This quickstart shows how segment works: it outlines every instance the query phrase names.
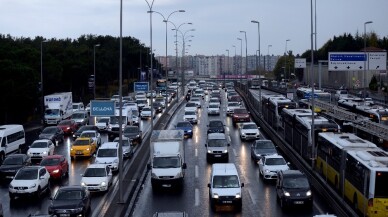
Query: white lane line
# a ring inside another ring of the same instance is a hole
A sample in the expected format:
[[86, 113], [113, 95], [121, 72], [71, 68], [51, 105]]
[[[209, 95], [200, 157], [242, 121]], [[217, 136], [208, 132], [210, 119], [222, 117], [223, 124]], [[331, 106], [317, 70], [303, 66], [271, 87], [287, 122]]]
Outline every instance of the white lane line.
[[195, 157], [198, 157], [198, 149], [196, 147], [195, 152]]
[[198, 178], [199, 172], [198, 173], [199, 169], [198, 171], [198, 165], [195, 165], [195, 178]]
[[253, 204], [256, 205], [256, 201], [254, 197], [253, 199], [253, 194], [251, 190], [249, 189], [248, 188], [248, 193]]
[[319, 212], [320, 213], [324, 214], [323, 210], [319, 207], [317, 203], [313, 200], [313, 206], [316, 207]]
[[199, 191], [196, 187], [195, 192], [195, 206], [199, 206]]
[[235, 149], [233, 147], [233, 152], [236, 157], [237, 157], [237, 153]]

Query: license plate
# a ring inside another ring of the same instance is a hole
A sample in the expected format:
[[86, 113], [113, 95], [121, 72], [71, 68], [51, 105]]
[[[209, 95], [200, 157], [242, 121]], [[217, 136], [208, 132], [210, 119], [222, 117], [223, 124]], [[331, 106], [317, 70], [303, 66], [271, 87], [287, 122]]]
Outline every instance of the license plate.
[[61, 214], [58, 216], [63, 217], [69, 217], [71, 215], [69, 214]]
[[33, 156], [39, 156], [39, 154], [35, 153], [34, 152]]
[[76, 154], [82, 154], [82, 151], [77, 151]]
[[6, 176], [6, 178], [11, 179], [15, 178], [13, 177], [15, 176]]
[[164, 184], [161, 186], [166, 187], [171, 187], [171, 184]]
[[246, 119], [239, 119], [239, 121], [244, 121]]
[[295, 201], [294, 204], [304, 204], [304, 201]]
[[221, 157], [221, 155], [215, 155], [215, 157]]
[[233, 202], [231, 201], [222, 201], [222, 203], [227, 204], [231, 204]]

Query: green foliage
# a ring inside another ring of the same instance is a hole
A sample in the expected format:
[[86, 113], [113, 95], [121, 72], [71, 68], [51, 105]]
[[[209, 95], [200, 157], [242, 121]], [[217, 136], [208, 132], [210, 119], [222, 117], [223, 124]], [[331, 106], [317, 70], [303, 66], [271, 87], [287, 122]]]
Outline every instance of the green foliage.
[[369, 89], [372, 90], [377, 91], [378, 89], [378, 81], [376, 77], [374, 76], [373, 76], [369, 84]]

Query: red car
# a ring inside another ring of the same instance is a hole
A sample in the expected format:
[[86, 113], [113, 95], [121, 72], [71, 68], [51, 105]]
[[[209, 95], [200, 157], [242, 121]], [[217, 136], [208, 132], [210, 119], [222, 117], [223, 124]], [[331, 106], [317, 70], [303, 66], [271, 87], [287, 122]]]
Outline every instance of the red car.
[[235, 125], [240, 122], [250, 122], [250, 117], [249, 113], [246, 109], [242, 108], [237, 108], [239, 109], [234, 109], [234, 113], [232, 117], [233, 126], [234, 125]]
[[44, 166], [49, 173], [50, 174], [50, 178], [58, 180], [62, 178], [63, 177], [68, 176], [69, 172], [69, 165], [67, 159], [62, 155], [50, 155], [43, 158], [40, 164], [42, 166]]
[[78, 124], [73, 120], [63, 120], [58, 124], [58, 128], [59, 127], [63, 130], [64, 134], [72, 134], [78, 130]]

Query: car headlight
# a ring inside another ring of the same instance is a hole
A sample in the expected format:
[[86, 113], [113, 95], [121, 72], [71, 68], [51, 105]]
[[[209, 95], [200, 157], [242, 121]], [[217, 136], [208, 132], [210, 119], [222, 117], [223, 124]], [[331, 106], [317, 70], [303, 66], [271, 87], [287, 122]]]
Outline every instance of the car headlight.
[[81, 182], [81, 186], [86, 186], [86, 183], [85, 182]]
[[75, 211], [76, 212], [81, 212], [83, 209], [83, 207], [78, 207], [80, 208], [76, 208]]
[[218, 199], [219, 197], [220, 196], [216, 193], [213, 193], [212, 197], [215, 199]]
[[59, 173], [59, 169], [55, 169], [57, 170], [53, 170], [53, 173]]
[[106, 186], [106, 182], [105, 181], [101, 182], [100, 186], [101, 185], [102, 186]]
[[91, 149], [89, 148], [85, 149], [88, 151]]
[[35, 182], [33, 185], [29, 186], [30, 189], [37, 187], [36, 186]]
[[228, 150], [226, 149], [222, 151], [224, 152], [222, 153], [228, 153]]
[[235, 198], [239, 199], [237, 198], [241, 198], [241, 194], [239, 193], [237, 193], [235, 197]]
[[26, 154], [31, 155], [32, 155], [32, 152], [29, 152]]
[[151, 173], [151, 177], [154, 178], [158, 179], [159, 178], [155, 173]]
[[241, 132], [241, 134], [245, 136], [246, 133], [245, 132]]
[[211, 150], [207, 150], [208, 153], [212, 153], [212, 151]]
[[290, 196], [290, 193], [286, 191], [284, 191], [284, 195], [288, 197]]
[[13, 185], [11, 184], [9, 184], [9, 188], [12, 189], [13, 189]]
[[72, 151], [73, 151], [73, 148], [69, 149]]
[[68, 130], [70, 130], [70, 127], [65, 128]]
[[269, 173], [271, 171], [267, 169], [264, 170], [265, 173]]
[[116, 159], [112, 162], [114, 163], [118, 163], [119, 161], [120, 160]]
[[96, 159], [94, 163], [96, 164], [98, 164], [101, 163], [97, 160]]
[[43, 151], [42, 154], [45, 155], [47, 154], [47, 151]]
[[187, 130], [187, 132], [191, 133], [193, 131], [191, 130]]
[[310, 190], [306, 192], [306, 196], [311, 196], [312, 195], [312, 191]]

